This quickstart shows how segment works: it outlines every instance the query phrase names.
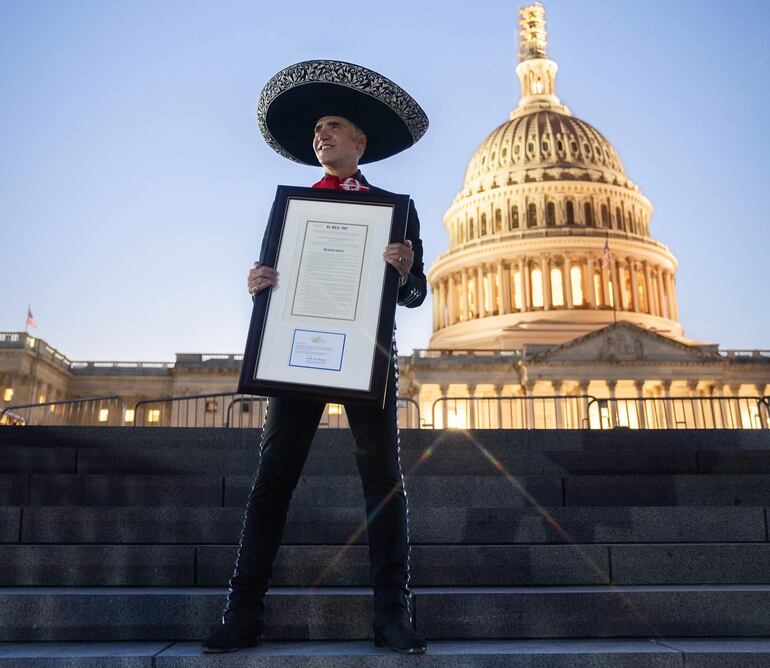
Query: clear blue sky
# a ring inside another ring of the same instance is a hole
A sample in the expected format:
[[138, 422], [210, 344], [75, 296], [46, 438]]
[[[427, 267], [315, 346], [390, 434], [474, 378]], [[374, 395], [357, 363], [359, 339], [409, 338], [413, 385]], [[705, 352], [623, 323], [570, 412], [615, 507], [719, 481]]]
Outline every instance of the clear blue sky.
[[[427, 265], [448, 246], [441, 218], [461, 185], [469, 156], [489, 132], [506, 119], [516, 100], [517, 1], [342, 3], [167, 0], [163, 2], [0, 0], [0, 331], [23, 329], [28, 302], [39, 323], [35, 333], [73, 359], [172, 360], [175, 352], [242, 352], [250, 313], [244, 275], [256, 256], [276, 184], [312, 184], [321, 171], [287, 162], [265, 146], [255, 125], [255, 101], [264, 82], [282, 67], [309, 58], [337, 58], [366, 65], [397, 81], [418, 99], [432, 119], [428, 134], [414, 149], [364, 170], [370, 181], [394, 191], [412, 193], [420, 213]], [[593, 124], [617, 147], [629, 175], [653, 203], [652, 235], [669, 246], [679, 259], [678, 294], [686, 336], [735, 348], [770, 348], [768, 283], [770, 203], [768, 107], [770, 102], [770, 1], [754, 0], [727, 4], [713, 0], [546, 0], [550, 56], [561, 65], [556, 90], [575, 115]], [[416, 311], [398, 310], [400, 351], [427, 346], [431, 331], [431, 308], [429, 302]]]

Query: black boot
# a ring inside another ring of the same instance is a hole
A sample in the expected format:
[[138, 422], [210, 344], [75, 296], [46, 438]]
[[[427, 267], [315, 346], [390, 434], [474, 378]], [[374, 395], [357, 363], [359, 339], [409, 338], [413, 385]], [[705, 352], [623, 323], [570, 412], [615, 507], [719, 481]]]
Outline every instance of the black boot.
[[225, 613], [223, 623], [216, 628], [204, 643], [202, 649], [203, 653], [217, 653], [232, 652], [242, 648], [261, 645], [264, 624], [263, 617], [253, 611], [246, 609], [235, 609]]
[[387, 647], [398, 652], [408, 654], [420, 654], [425, 653], [427, 646], [426, 639], [413, 628], [409, 612], [408, 601], [408, 594], [402, 591], [394, 592], [386, 591], [375, 591], [374, 605], [375, 611], [373, 626], [374, 634], [374, 644], [378, 647]]

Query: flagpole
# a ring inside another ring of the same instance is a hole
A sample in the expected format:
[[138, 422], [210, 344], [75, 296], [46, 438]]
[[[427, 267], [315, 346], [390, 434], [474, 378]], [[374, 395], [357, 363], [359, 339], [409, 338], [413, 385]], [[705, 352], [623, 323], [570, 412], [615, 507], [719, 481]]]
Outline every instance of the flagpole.
[[605, 244], [602, 256], [602, 263], [610, 274], [609, 279], [612, 286], [612, 298], [613, 320], [613, 324], [617, 324], [617, 312], [616, 308], [619, 292], [619, 288], [612, 279], [611, 264], [612, 260], [609, 248], [609, 232], [605, 231]]

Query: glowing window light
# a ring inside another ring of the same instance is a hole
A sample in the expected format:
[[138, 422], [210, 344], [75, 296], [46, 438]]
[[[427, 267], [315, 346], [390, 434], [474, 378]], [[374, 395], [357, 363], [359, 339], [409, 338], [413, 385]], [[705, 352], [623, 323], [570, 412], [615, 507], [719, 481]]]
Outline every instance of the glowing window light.
[[580, 267], [574, 266], [570, 269], [571, 286], [573, 298], [573, 304], [578, 307], [584, 303], [584, 297], [582, 283], [582, 271]]
[[107, 422], [107, 421], [109, 417], [109, 409], [107, 408], [102, 408], [99, 410], [98, 421], [101, 422]]
[[543, 290], [542, 273], [539, 268], [534, 268], [531, 273], [532, 301], [532, 307], [543, 307], [544, 303], [543, 296]]
[[555, 267], [551, 269], [550, 275], [552, 304], [555, 306], [563, 306], [564, 304], [562, 273], [561, 269]]
[[14, 389], [10, 387], [4, 389], [3, 399], [6, 403], [12, 401], [14, 393]]
[[38, 403], [43, 404], [41, 403], [45, 403], [46, 399], [46, 395], [44, 393], [40, 393], [38, 397]]
[[135, 410], [133, 409], [126, 409], [124, 415], [124, 421], [128, 423], [132, 423], [134, 420], [135, 414]]
[[160, 422], [160, 413], [161, 413], [160, 409], [150, 409], [147, 413], [147, 421], [150, 423], [156, 423]]
[[594, 289], [595, 303], [599, 306], [605, 306], [604, 301], [602, 287], [602, 281], [600, 273], [596, 272], [594, 275]]
[[331, 415], [341, 415], [342, 413], [342, 405], [338, 404], [329, 404], [328, 407], [328, 414]]

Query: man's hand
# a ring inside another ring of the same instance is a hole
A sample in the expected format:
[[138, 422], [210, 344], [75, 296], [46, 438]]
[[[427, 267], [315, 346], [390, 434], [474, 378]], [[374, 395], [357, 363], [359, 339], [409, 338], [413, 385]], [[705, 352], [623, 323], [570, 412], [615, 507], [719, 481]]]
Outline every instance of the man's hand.
[[397, 270], [400, 276], [404, 276], [409, 273], [414, 261], [414, 253], [412, 250], [412, 242], [407, 239], [404, 244], [397, 243], [389, 244], [385, 249], [383, 255], [383, 259]]
[[250, 294], [254, 295], [260, 291], [268, 287], [277, 287], [278, 272], [273, 268], [262, 265], [255, 261], [248, 274], [247, 281], [247, 287]]

